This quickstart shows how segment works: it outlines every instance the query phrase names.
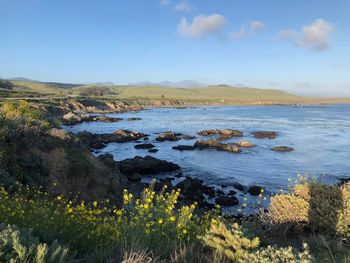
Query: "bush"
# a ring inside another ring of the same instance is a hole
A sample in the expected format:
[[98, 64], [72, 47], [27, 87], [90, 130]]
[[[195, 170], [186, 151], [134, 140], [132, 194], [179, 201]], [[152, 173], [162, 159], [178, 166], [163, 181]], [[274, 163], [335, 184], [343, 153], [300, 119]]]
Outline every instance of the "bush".
[[260, 243], [259, 238], [255, 237], [251, 239], [245, 237], [242, 230], [235, 222], [229, 230], [223, 222], [218, 224], [212, 224], [210, 230], [203, 238], [204, 243], [208, 246], [216, 250], [218, 253], [223, 254], [229, 259], [234, 262], [243, 263], [257, 263], [270, 262], [279, 263], [296, 262], [305, 263], [312, 262], [312, 258], [305, 243], [304, 250], [300, 253], [293, 251], [292, 247], [280, 248], [269, 246], [264, 248], [259, 246]]
[[14, 86], [11, 82], [6, 80], [1, 80], [0, 78], [0, 89], [12, 90]]
[[308, 181], [295, 186], [292, 193], [279, 195], [272, 197], [268, 213], [262, 217], [268, 222], [275, 226], [283, 226], [287, 225], [291, 227], [303, 229], [305, 226], [310, 227], [314, 230], [324, 233], [338, 235], [348, 237], [350, 236], [350, 183], [339, 186], [337, 185], [328, 185], [316, 182]]
[[68, 255], [68, 248], [59, 245], [57, 241], [53, 241], [51, 245], [44, 243], [40, 243], [38, 238], [32, 235], [32, 230], [20, 229], [15, 226], [0, 224], [0, 262], [21, 262], [50, 263], [56, 262], [54, 263], [66, 262]]
[[71, 250], [77, 252], [79, 256], [89, 258], [93, 261], [99, 261], [108, 256], [117, 257], [119, 247], [129, 251], [136, 248], [140, 251], [151, 250], [155, 255], [168, 256], [178, 247], [195, 242], [198, 235], [203, 235], [210, 224], [209, 215], [200, 219], [191, 214], [195, 206], [184, 206], [179, 209], [175, 209], [179, 192], [175, 191], [168, 193], [162, 192], [156, 196], [152, 188], [144, 190], [141, 199], [134, 200], [131, 194], [124, 192], [124, 208], [118, 209], [108, 201], [87, 203], [73, 199], [69, 200], [57, 195], [56, 201], [48, 199], [46, 194], [31, 187], [20, 187], [16, 193], [10, 194], [4, 189], [0, 187], [0, 222], [17, 225], [26, 228], [32, 228], [34, 233], [44, 241], [49, 242], [55, 239], [70, 246]]

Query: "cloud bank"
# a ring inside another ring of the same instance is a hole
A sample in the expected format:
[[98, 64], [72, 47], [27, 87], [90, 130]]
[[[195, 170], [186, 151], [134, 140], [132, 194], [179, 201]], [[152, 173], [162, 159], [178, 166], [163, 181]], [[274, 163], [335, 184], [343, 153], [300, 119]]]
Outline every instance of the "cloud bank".
[[214, 14], [210, 15], [199, 15], [193, 18], [192, 23], [188, 21], [186, 17], [182, 17], [177, 27], [177, 30], [180, 35], [184, 37], [191, 37], [196, 38], [214, 34], [218, 34], [223, 28], [226, 23], [225, 19], [222, 15], [218, 14]]
[[251, 21], [249, 25], [249, 26], [244, 25], [240, 27], [240, 30], [235, 32], [231, 32], [230, 34], [230, 38], [234, 40], [240, 39], [244, 37], [249, 35], [253, 35], [257, 34], [261, 32], [265, 26], [265, 25], [263, 22], [259, 21], [255, 20], [257, 21]]
[[174, 7], [175, 12], [189, 12], [193, 10], [194, 9], [188, 2], [184, 1], [178, 4]]
[[311, 49], [317, 51], [324, 51], [330, 48], [330, 33], [332, 32], [333, 28], [331, 24], [325, 20], [321, 19], [317, 19], [310, 24], [303, 26], [300, 32], [295, 31], [290, 29], [286, 30], [283, 30], [278, 33], [278, 36], [283, 39], [290, 41], [296, 45], [304, 48]]

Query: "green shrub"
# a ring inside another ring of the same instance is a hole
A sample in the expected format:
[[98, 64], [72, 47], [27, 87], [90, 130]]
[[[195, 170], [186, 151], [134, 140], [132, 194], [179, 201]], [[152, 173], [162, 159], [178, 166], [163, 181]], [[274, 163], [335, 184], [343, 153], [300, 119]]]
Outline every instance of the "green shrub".
[[303, 252], [294, 252], [292, 247], [282, 248], [277, 248], [272, 246], [264, 247], [259, 247], [260, 243], [259, 238], [255, 237], [251, 239], [245, 237], [242, 230], [235, 222], [229, 230], [223, 222], [218, 224], [212, 224], [210, 230], [202, 239], [206, 245], [216, 250], [218, 253], [223, 254], [229, 259], [234, 262], [243, 263], [268, 263], [272, 262], [277, 263], [297, 262], [304, 263], [312, 262], [312, 258], [309, 253], [307, 245], [305, 243]]
[[262, 216], [264, 219], [275, 226], [280, 226], [287, 225], [300, 228], [307, 226], [319, 232], [338, 235], [348, 237], [350, 236], [350, 183], [339, 186], [337, 185], [328, 185], [310, 181], [295, 185], [292, 193], [277, 195], [271, 198], [271, 202], [267, 214]]
[[57, 195], [56, 200], [50, 200], [45, 193], [29, 187], [19, 187], [20, 189], [12, 194], [0, 187], [0, 222], [17, 225], [26, 228], [32, 228], [34, 233], [43, 241], [49, 242], [55, 239], [62, 243], [69, 245], [71, 250], [77, 252], [79, 256], [90, 258], [94, 263], [108, 256], [118, 256], [118, 247], [129, 251], [134, 248], [140, 251], [149, 250], [158, 256], [169, 256], [173, 250], [180, 246], [196, 242], [198, 235], [203, 235], [210, 225], [209, 214], [201, 219], [191, 214], [195, 206], [185, 206], [175, 209], [179, 192], [175, 191], [168, 193], [162, 192], [156, 196], [152, 188], [143, 190], [142, 199], [134, 199], [131, 194], [124, 192], [124, 207], [119, 209], [108, 201], [87, 203], [73, 199], [69, 200]]
[[40, 243], [39, 239], [33, 235], [31, 230], [20, 229], [15, 226], [0, 224], [0, 262], [21, 263], [31, 263], [29, 262], [38, 263], [61, 263], [65, 262], [68, 258], [68, 248], [59, 245], [57, 241], [53, 241], [51, 245], [44, 243]]

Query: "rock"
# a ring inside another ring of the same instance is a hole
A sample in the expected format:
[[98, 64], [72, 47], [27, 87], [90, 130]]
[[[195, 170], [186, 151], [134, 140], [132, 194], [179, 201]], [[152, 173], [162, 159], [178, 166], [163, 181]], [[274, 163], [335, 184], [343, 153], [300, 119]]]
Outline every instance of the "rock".
[[223, 195], [221, 196], [220, 196], [215, 199], [215, 203], [221, 206], [234, 206], [239, 204], [239, 203], [238, 199], [234, 196], [227, 196]]
[[131, 174], [135, 173], [144, 174], [156, 174], [165, 172], [169, 172], [178, 170], [181, 168], [177, 164], [163, 160], [160, 160], [151, 156], [142, 157], [138, 156], [135, 157], [123, 160], [118, 162], [119, 167], [121, 172], [125, 174]]
[[240, 147], [246, 148], [251, 147], [255, 147], [256, 145], [248, 141], [239, 141], [235, 142], [235, 146], [236, 145]]
[[228, 140], [234, 137], [231, 135], [219, 135], [217, 138], [217, 140], [221, 141], [226, 140]]
[[257, 186], [252, 186], [248, 189], [248, 193], [252, 195], [253, 196], [258, 196], [264, 189], [263, 187]]
[[255, 138], [264, 138], [273, 139], [277, 137], [278, 133], [273, 131], [257, 131], [259, 132], [254, 132], [253, 135]]
[[154, 190], [158, 192], [162, 190], [165, 187], [163, 186], [167, 186], [168, 189], [170, 189], [172, 185], [172, 182], [171, 182], [173, 179], [169, 177], [168, 177], [164, 179], [161, 179], [154, 184]]
[[226, 136], [222, 138], [242, 137], [243, 135], [243, 133], [242, 132], [238, 130], [226, 129], [217, 129], [213, 130], [204, 130], [199, 132], [198, 134], [204, 136], [220, 135], [224, 136]]
[[182, 138], [186, 140], [192, 140], [197, 138], [194, 136], [187, 135], [183, 135]]
[[218, 196], [222, 196], [225, 195], [224, 191], [218, 189], [217, 191], [216, 189], [216, 193]]
[[233, 190], [231, 190], [228, 192], [229, 193], [227, 194], [231, 196], [236, 194], [237, 193]]
[[113, 122], [117, 122], [121, 120], [122, 120], [122, 118], [118, 118], [110, 117], [103, 115], [98, 115], [80, 114], [76, 114], [72, 112], [69, 112], [62, 117], [62, 120], [65, 125], [75, 125], [84, 122], [105, 122], [109, 123]]
[[109, 153], [105, 153], [105, 154], [100, 155], [97, 157], [98, 159], [99, 160], [105, 165], [110, 168], [114, 170], [117, 170], [118, 168], [117, 163], [114, 159], [113, 155]]
[[113, 142], [123, 143], [124, 142], [136, 141], [149, 135], [147, 135], [136, 131], [132, 131], [119, 129], [113, 133], [109, 134], [94, 134], [84, 131], [85, 132], [80, 132], [78, 133], [78, 137], [83, 141], [89, 143], [91, 148], [95, 148], [97, 149], [105, 147], [104, 143], [105, 144]]
[[130, 174], [127, 174], [127, 176], [128, 180], [134, 182], [141, 181], [141, 175], [138, 173], [134, 173]]
[[136, 117], [131, 117], [126, 119], [128, 120], [126, 121], [135, 121], [142, 120], [142, 118]]
[[148, 151], [148, 152], [153, 153], [155, 153], [159, 151], [158, 149], [151, 149], [149, 150]]
[[245, 187], [239, 183], [233, 183], [233, 185], [232, 186], [236, 189], [242, 192], [244, 191]]
[[215, 197], [215, 192], [214, 188], [203, 184], [203, 181], [198, 179], [187, 177], [186, 178], [186, 179], [177, 184], [175, 188], [180, 189], [182, 197], [182, 199], [184, 199], [188, 201], [195, 201], [199, 203], [204, 201], [205, 198], [204, 195], [205, 194], [209, 196], [209, 198], [211, 198]]
[[172, 147], [172, 149], [182, 151], [194, 150], [197, 149], [193, 146], [189, 145], [180, 145]]
[[138, 144], [133, 147], [136, 149], [151, 149], [155, 147], [153, 144], [147, 143], [143, 143], [145, 144]]
[[273, 151], [284, 152], [289, 152], [294, 150], [294, 148], [286, 146], [276, 146], [278, 147], [273, 147], [272, 149]]
[[161, 141], [159, 142], [168, 141], [175, 141], [179, 140], [178, 136], [179, 136], [183, 135], [180, 133], [176, 133], [169, 131], [162, 133], [157, 136], [156, 141]]
[[215, 140], [210, 139], [206, 141], [196, 141], [196, 144], [195, 142], [194, 147], [200, 149], [200, 150], [205, 149], [214, 149], [231, 152], [234, 153], [240, 153], [241, 151], [241, 149], [237, 146], [234, 144], [227, 144], [221, 143]]

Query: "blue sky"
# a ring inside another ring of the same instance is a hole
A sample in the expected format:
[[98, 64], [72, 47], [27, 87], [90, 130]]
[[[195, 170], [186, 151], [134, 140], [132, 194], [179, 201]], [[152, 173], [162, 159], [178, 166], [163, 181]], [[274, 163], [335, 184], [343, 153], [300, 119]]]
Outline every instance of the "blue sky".
[[59, 0], [55, 1], [33, 0], [0, 0], [0, 77], [7, 78], [20, 76], [45, 81], [55, 81], [77, 83], [112, 81], [118, 84], [143, 81], [159, 82], [164, 80], [177, 81], [188, 79], [211, 84], [220, 83], [266, 88], [276, 88], [314, 96], [350, 96], [350, 0], [295, 0], [291, 1], [271, 0], [129, 0], [125, 1]]

